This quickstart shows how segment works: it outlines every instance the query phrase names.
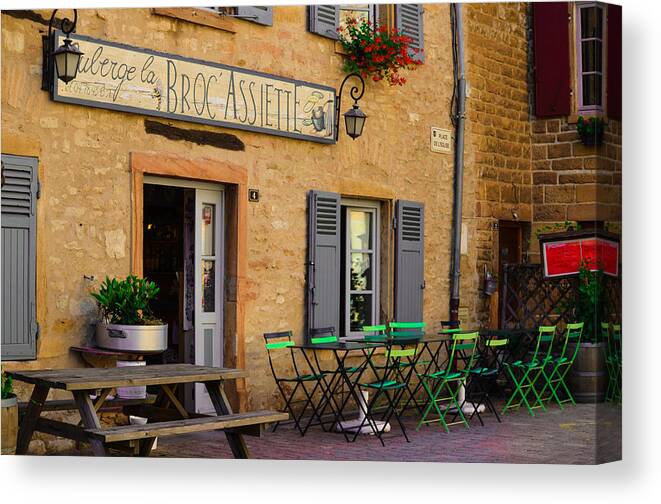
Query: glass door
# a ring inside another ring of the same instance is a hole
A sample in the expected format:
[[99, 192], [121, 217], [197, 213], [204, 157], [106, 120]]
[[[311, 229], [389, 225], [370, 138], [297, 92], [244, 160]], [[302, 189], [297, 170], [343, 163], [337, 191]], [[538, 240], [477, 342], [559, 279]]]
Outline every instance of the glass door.
[[[223, 342], [222, 297], [223, 261], [222, 224], [223, 220], [222, 207], [222, 191], [198, 190], [196, 191], [195, 244], [195, 339], [194, 343], [195, 365], [222, 367], [223, 361]], [[204, 384], [195, 384], [195, 410], [199, 413], [215, 413], [214, 409]]]
[[345, 207], [346, 236], [345, 281], [345, 322], [344, 332], [345, 336], [360, 336], [363, 325], [371, 325], [378, 322], [378, 270], [379, 266], [377, 252], [378, 248], [377, 239], [377, 208]]

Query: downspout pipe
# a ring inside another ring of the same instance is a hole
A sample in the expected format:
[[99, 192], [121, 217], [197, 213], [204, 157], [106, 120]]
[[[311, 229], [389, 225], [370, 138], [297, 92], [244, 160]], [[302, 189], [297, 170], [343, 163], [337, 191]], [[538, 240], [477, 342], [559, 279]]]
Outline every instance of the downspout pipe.
[[462, 223], [463, 180], [464, 172], [464, 135], [466, 104], [466, 93], [467, 85], [464, 72], [464, 57], [463, 34], [462, 5], [456, 2], [453, 6], [455, 14], [455, 20], [457, 71], [457, 82], [455, 128], [454, 181], [452, 237], [451, 274], [450, 321], [455, 322], [459, 320], [461, 243]]

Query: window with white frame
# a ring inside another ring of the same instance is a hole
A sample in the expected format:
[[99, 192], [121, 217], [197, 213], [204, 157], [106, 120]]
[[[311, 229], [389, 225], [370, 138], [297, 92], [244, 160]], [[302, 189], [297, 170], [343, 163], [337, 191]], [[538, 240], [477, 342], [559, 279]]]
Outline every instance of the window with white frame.
[[576, 5], [576, 39], [578, 94], [578, 112], [603, 112], [605, 92], [604, 65], [604, 31], [605, 10], [602, 4], [594, 2], [581, 2]]
[[358, 336], [362, 335], [362, 326], [377, 324], [379, 319], [379, 202], [365, 200], [343, 200], [341, 210], [342, 248], [341, 273], [343, 320], [340, 335], [344, 337]]

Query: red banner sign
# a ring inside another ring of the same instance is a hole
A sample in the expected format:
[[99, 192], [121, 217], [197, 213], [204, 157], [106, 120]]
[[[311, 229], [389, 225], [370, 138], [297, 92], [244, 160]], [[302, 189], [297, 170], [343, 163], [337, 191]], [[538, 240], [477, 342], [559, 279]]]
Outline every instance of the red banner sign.
[[588, 265], [591, 271], [602, 269], [604, 273], [614, 276], [619, 276], [619, 243], [615, 241], [591, 237], [592, 238], [572, 239], [546, 242], [542, 244], [542, 256], [545, 276], [552, 277], [577, 274], [582, 261]]

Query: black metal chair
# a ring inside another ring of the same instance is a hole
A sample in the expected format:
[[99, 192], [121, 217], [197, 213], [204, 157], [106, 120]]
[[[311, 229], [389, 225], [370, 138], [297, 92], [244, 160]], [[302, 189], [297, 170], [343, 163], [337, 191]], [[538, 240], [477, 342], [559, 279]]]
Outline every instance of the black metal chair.
[[[309, 420], [304, 427], [301, 422], [307, 411], [311, 409], [312, 420], [316, 418], [323, 429], [322, 417], [319, 409], [319, 405], [315, 400], [315, 394], [319, 388], [323, 391], [322, 381], [324, 377], [323, 373], [318, 373], [311, 369], [309, 373], [301, 372], [294, 350], [294, 341], [292, 341], [292, 331], [283, 331], [263, 334], [267, 351], [270, 367], [277, 387], [285, 403], [284, 409], [290, 414], [297, 428], [303, 437], [312, 424]], [[275, 353], [288, 352], [294, 375], [283, 376], [277, 372], [274, 363]], [[303, 403], [300, 412], [296, 413], [293, 407], [293, 403]], [[300, 389], [303, 394], [303, 399], [296, 399], [296, 395]], [[277, 429], [278, 424], [274, 424], [273, 432]]]

